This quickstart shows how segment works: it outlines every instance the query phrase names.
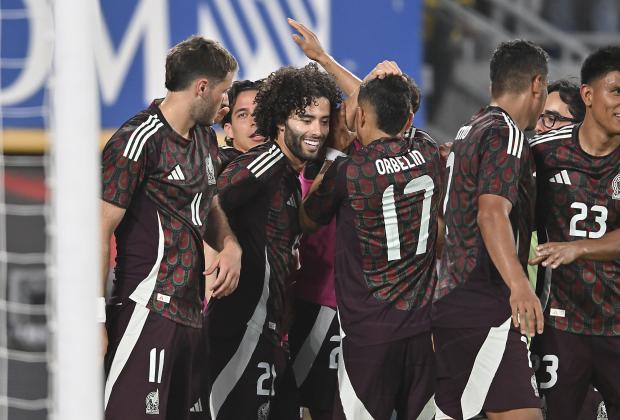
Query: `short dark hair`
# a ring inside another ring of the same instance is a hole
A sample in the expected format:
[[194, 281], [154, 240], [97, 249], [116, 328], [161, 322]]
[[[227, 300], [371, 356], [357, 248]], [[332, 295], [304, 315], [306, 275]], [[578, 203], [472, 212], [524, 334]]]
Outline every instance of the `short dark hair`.
[[238, 67], [237, 62], [233, 56], [218, 42], [201, 36], [194, 35], [181, 42], [172, 48], [168, 53], [166, 59], [166, 65], [165, 86], [170, 91], [180, 91], [186, 89], [192, 81], [199, 77], [206, 77], [212, 79], [214, 83], [217, 83], [225, 78], [229, 72], [236, 71]]
[[366, 103], [372, 106], [376, 116], [378, 128], [389, 135], [394, 136], [398, 134], [403, 128], [407, 122], [409, 115], [412, 110], [412, 97], [414, 94], [413, 82], [408, 76], [402, 77], [398, 75], [391, 75], [382, 79], [376, 78], [362, 84], [359, 91], [358, 98], [358, 104]]
[[620, 71], [620, 47], [614, 46], [608, 46], [599, 49], [590, 54], [585, 60], [581, 68], [581, 84], [590, 84], [597, 79], [613, 71]]
[[517, 93], [522, 92], [529, 87], [534, 77], [540, 75], [546, 78], [548, 73], [548, 54], [539, 46], [529, 41], [519, 39], [500, 43], [494, 52], [490, 62], [490, 68], [491, 90], [492, 96], [496, 97], [508, 92]]
[[293, 112], [300, 114], [304, 112], [305, 108], [318, 98], [325, 97], [329, 102], [332, 115], [342, 100], [342, 95], [333, 78], [328, 74], [320, 71], [316, 63], [311, 63], [301, 68], [283, 67], [269, 75], [260, 88], [255, 99], [256, 104], [254, 115], [258, 133], [272, 139], [276, 138], [278, 124], [284, 124]]
[[561, 99], [568, 107], [568, 109], [575, 121], [579, 122], [583, 121], [585, 114], [585, 105], [581, 97], [579, 86], [567, 79], [560, 79], [549, 84], [548, 89], [548, 93], [558, 92]]
[[263, 80], [261, 79], [257, 81], [244, 80], [238, 81], [233, 82], [231, 87], [228, 91], [228, 102], [230, 111], [223, 117], [220, 124], [223, 127], [227, 123], [231, 123], [232, 116], [232, 112], [238, 96], [243, 92], [247, 91], [254, 90], [258, 91], [260, 86]]

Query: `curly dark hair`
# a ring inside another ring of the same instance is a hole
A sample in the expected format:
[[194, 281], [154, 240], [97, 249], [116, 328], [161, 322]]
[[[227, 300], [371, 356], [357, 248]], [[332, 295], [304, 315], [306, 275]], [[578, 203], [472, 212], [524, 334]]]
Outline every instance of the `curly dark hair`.
[[258, 133], [268, 138], [275, 139], [277, 132], [277, 126], [286, 122], [293, 112], [300, 115], [317, 98], [325, 97], [330, 103], [330, 111], [333, 113], [342, 101], [342, 94], [332, 77], [326, 73], [320, 71], [316, 63], [311, 63], [301, 68], [283, 67], [269, 75], [260, 88], [255, 99], [256, 105], [254, 115]]

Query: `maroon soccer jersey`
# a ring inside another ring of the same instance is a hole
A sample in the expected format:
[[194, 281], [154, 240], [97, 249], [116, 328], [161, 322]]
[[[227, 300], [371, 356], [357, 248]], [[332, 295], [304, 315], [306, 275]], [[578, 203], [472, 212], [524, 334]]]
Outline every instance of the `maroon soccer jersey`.
[[217, 175], [219, 176], [221, 173], [228, 165], [231, 162], [243, 153], [237, 149], [230, 146], [225, 145], [219, 147], [218, 151], [219, 167], [219, 171]]
[[[534, 137], [530, 142], [536, 164], [538, 192], [538, 231], [546, 234], [548, 241], [561, 242], [590, 238], [595, 240], [607, 233], [620, 228], [620, 147], [605, 157], [590, 156], [579, 145], [580, 125], [565, 127], [549, 133]], [[620, 335], [620, 261], [604, 262], [579, 260], [567, 265], [561, 265], [552, 271], [552, 276], [549, 301], [545, 311], [547, 324], [560, 330], [587, 335]]]
[[437, 144], [423, 131], [415, 129], [413, 137], [377, 140], [346, 158], [338, 158], [326, 173], [321, 186], [305, 202], [306, 213], [313, 221], [325, 225], [337, 214], [337, 232], [335, 266], [337, 303], [343, 330], [350, 339], [363, 344], [385, 343], [426, 331], [429, 327], [429, 309], [434, 287], [435, 247], [437, 236], [437, 216], [440, 209], [440, 180], [441, 168]]
[[113, 299], [131, 299], [172, 320], [193, 327], [201, 327], [201, 303], [204, 292], [204, 262], [202, 238], [205, 232], [207, 216], [216, 187], [217, 140], [212, 128], [197, 125], [190, 132], [191, 140], [183, 138], [170, 127], [159, 108], [160, 101], [154, 101], [148, 109], [139, 113], [128, 121], [113, 135], [104, 148], [102, 162], [102, 199], [126, 210], [125, 215], [115, 232], [117, 249]]
[[228, 217], [231, 226], [239, 241], [243, 251], [241, 273], [238, 287], [233, 294], [221, 299], [211, 299], [206, 316], [209, 334], [220, 335], [236, 334], [249, 325], [267, 332], [282, 334], [288, 329], [289, 288], [286, 282], [292, 270], [297, 267], [294, 252], [301, 232], [298, 219], [298, 208], [301, 198], [298, 174], [290, 165], [288, 160], [275, 142], [269, 141], [239, 156], [228, 165], [218, 179], [219, 200]]
[[503, 197], [511, 202], [512, 208], [509, 215], [520, 261], [525, 271], [527, 265], [535, 198], [535, 181], [533, 177], [533, 160], [525, 137], [508, 114], [498, 107], [489, 106], [473, 116], [469, 123], [458, 131], [447, 163], [448, 179], [448, 190], [444, 204], [444, 214], [446, 226], [446, 239], [440, 272], [433, 305], [433, 324], [442, 327], [484, 327], [500, 325], [510, 317], [509, 290], [490, 258], [477, 224], [478, 200], [482, 194], [491, 194]]

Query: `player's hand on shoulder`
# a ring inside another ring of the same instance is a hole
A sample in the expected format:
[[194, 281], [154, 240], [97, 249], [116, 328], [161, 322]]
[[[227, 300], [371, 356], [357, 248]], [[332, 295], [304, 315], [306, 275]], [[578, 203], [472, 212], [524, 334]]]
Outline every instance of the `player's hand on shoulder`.
[[542, 308], [540, 301], [530, 286], [526, 277], [519, 281], [513, 282], [510, 287], [510, 303], [512, 314], [512, 320], [515, 327], [520, 329], [521, 333], [529, 337], [533, 336], [537, 333], [542, 334], [544, 326], [544, 318]]
[[582, 254], [582, 250], [581, 241], [573, 241], [571, 242], [551, 242], [543, 244], [537, 246], [536, 251], [536, 257], [532, 258], [529, 262], [530, 265], [536, 265], [540, 264], [544, 267], [550, 267], [554, 270], [562, 264], [569, 264], [580, 258]]
[[230, 295], [237, 287], [239, 280], [241, 268], [241, 262], [242, 250], [236, 239], [228, 237], [225, 241], [224, 248], [215, 257], [210, 267], [207, 268], [204, 274], [209, 275], [217, 270], [216, 280], [211, 284], [210, 288], [213, 292], [211, 297], [218, 298]]
[[302, 50], [309, 59], [319, 62], [326, 54], [316, 34], [314, 33], [303, 24], [293, 19], [289, 18], [287, 23], [296, 30], [299, 34], [293, 34], [292, 37], [294, 41]]

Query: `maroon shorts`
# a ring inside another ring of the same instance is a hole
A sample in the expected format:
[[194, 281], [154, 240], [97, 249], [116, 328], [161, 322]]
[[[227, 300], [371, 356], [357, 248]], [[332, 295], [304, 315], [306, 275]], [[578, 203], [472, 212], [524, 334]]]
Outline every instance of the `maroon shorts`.
[[[204, 338], [206, 347], [205, 359], [207, 365], [203, 398], [207, 401], [211, 418], [215, 420], [228, 419], [232, 420], [245, 419], [256, 419], [263, 420], [279, 418], [283, 420], [290, 420], [286, 414], [281, 414], [286, 407], [282, 400], [276, 400], [276, 394], [289, 383], [291, 377], [285, 374], [289, 356], [275, 336], [269, 337], [249, 327], [237, 335], [225, 336], [226, 337], [209, 335], [207, 326], [207, 333]], [[291, 417], [299, 418], [299, 409]]]
[[433, 332], [437, 369], [437, 376], [435, 400], [437, 405], [437, 420], [450, 418], [455, 419], [471, 418], [483, 411], [504, 411], [522, 408], [540, 408], [541, 404], [534, 374], [530, 362], [525, 338], [513, 327], [509, 319], [501, 325], [493, 328], [434, 328]]
[[302, 406], [310, 408], [312, 410], [329, 411], [333, 410], [334, 400], [337, 390], [337, 377], [338, 355], [340, 351], [340, 341], [338, 317], [335, 310], [329, 307], [297, 300], [295, 306], [296, 315], [294, 323], [289, 334], [289, 340], [292, 358], [292, 363], [296, 384], [299, 388], [300, 402]]
[[182, 420], [188, 418], [192, 405], [191, 396], [198, 385], [200, 368], [197, 357], [201, 334], [201, 329], [185, 326], [163, 317], [132, 301], [128, 301], [118, 305], [108, 305], [106, 327], [108, 334], [108, 349], [105, 359], [106, 382], [105, 387], [105, 420], [122, 419], [161, 419]]
[[399, 419], [432, 419], [434, 412], [432, 397], [434, 380], [434, 360], [430, 333], [426, 332], [415, 336], [391, 342], [368, 346], [352, 343], [346, 335], [341, 342], [341, 359], [338, 365], [339, 388], [334, 407], [334, 419], [364, 419], [389, 420], [395, 410]]
[[[608, 419], [620, 420], [620, 337], [592, 336], [560, 331], [547, 325], [543, 334], [534, 340], [532, 348], [532, 357], [540, 389], [546, 400], [547, 420], [570, 418], [581, 411], [590, 392], [589, 400], [593, 398], [591, 385], [597, 388], [605, 403]], [[598, 412], [603, 407], [595, 407]], [[595, 412], [592, 418], [596, 419]], [[593, 405], [590, 400], [589, 405]]]

